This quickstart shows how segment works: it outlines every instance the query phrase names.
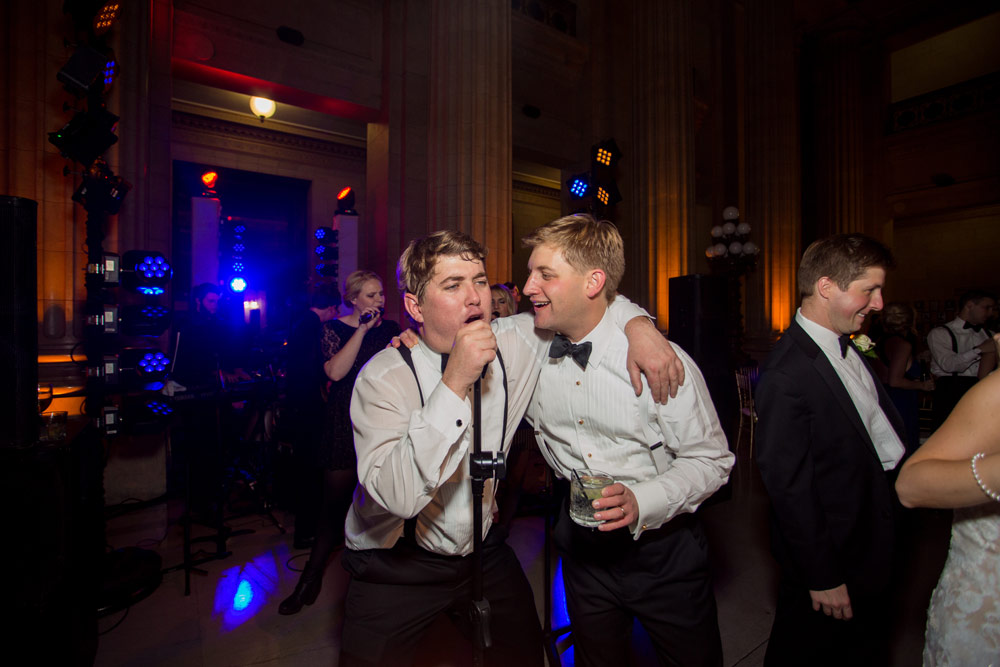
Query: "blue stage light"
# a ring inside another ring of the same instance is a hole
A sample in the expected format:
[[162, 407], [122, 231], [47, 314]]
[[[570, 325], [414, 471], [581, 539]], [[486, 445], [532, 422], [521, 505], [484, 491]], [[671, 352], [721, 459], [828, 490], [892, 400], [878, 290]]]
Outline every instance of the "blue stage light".
[[590, 186], [590, 179], [588, 173], [582, 173], [574, 176], [567, 180], [566, 184], [572, 199], [579, 199], [587, 196]]
[[233, 609], [236, 611], [242, 611], [246, 609], [252, 601], [254, 596], [252, 587], [246, 579], [242, 579], [239, 583], [236, 594], [233, 601]]
[[236, 293], [240, 293], [244, 292], [248, 285], [246, 279], [240, 276], [236, 276], [229, 281], [229, 286], [232, 291]]
[[161, 253], [153, 251], [132, 250], [125, 253], [121, 261], [122, 281], [125, 287], [141, 294], [152, 295], [162, 294], [166, 285], [172, 277], [173, 270], [169, 262]]

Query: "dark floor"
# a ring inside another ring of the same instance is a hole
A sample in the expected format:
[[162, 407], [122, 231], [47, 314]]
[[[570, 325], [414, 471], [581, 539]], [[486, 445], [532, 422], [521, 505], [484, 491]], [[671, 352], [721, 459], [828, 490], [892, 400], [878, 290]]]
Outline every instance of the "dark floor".
[[[227, 665], [337, 665], [343, 611], [342, 600], [347, 580], [336, 553], [327, 570], [322, 593], [314, 605], [291, 617], [277, 614], [278, 603], [292, 591], [307, 553], [293, 551], [291, 530], [284, 535], [263, 515], [251, 514], [228, 522], [232, 529], [249, 529], [254, 532], [229, 538], [226, 546], [232, 553], [227, 558], [202, 564], [203, 574], [191, 575], [191, 595], [184, 596], [184, 571], [168, 572], [156, 592], [127, 611], [102, 617], [97, 666], [126, 665], [222, 666]], [[776, 570], [767, 545], [767, 502], [755, 469], [741, 461], [733, 473], [732, 496], [701, 511], [710, 539], [725, 665], [747, 667], [762, 664], [773, 613]], [[943, 562], [949, 517], [946, 513], [929, 513], [920, 518], [929, 528], [912, 547], [914, 571], [906, 591], [900, 596], [899, 629], [893, 638], [893, 666], [920, 665], [925, 605]], [[158, 551], [166, 567], [182, 562], [182, 537], [177, 503], [164, 503], [108, 520], [106, 538], [113, 547], [139, 546]], [[516, 518], [510, 539], [535, 590], [538, 610], [543, 609], [543, 519], [529, 516]], [[451, 656], [464, 650], [449, 622], [442, 620], [434, 629], [419, 652], [420, 665], [455, 665]], [[656, 665], [642, 631], [634, 636], [634, 665]], [[293, 517], [278, 510], [278, 520], [290, 527]], [[247, 607], [238, 612], [234, 600], [242, 601]], [[197, 528], [196, 535], [208, 534], [208, 528]]]

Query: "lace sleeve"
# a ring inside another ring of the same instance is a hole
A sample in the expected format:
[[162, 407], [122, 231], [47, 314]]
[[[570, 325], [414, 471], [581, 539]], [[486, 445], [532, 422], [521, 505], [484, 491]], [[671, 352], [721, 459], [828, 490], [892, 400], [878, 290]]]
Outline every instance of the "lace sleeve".
[[325, 323], [323, 327], [321, 346], [324, 362], [333, 357], [339, 350], [341, 346], [341, 342], [340, 338], [330, 323]]

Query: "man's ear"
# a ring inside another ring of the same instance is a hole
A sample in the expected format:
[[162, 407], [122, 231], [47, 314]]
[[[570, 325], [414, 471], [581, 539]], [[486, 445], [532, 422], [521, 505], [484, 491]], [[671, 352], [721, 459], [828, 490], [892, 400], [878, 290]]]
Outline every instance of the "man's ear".
[[829, 299], [832, 295], [833, 289], [839, 289], [834, 281], [830, 278], [826, 276], [818, 278], [815, 291], [819, 296], [825, 299]]
[[404, 307], [406, 311], [415, 322], [422, 324], [424, 320], [423, 320], [421, 308], [417, 296], [411, 293], [407, 292], [404, 295]]
[[586, 278], [585, 286], [587, 297], [593, 299], [601, 294], [606, 282], [606, 275], [604, 271], [600, 269], [593, 269], [588, 272]]

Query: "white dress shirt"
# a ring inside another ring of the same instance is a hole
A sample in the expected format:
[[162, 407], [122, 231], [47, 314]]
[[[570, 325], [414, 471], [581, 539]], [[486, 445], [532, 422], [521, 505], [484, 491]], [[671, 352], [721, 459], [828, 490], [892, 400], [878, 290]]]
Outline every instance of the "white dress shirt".
[[796, 314], [796, 321], [822, 350], [846, 389], [872, 441], [884, 470], [892, 470], [898, 465], [905, 453], [905, 447], [880, 406], [874, 379], [857, 351], [848, 350], [846, 356], [842, 355], [838, 334], [806, 318], [799, 309]]
[[[594, 345], [585, 371], [570, 356], [545, 360], [527, 417], [536, 427], [536, 437], [546, 462], [562, 477], [571, 479], [573, 469], [596, 469], [610, 474], [630, 488], [638, 501], [639, 516], [633, 531], [636, 540], [644, 530], [658, 528], [678, 514], [693, 511], [727, 481], [734, 461], [703, 378], [693, 360], [674, 343], [672, 347], [684, 365], [686, 379], [678, 394], [664, 405], [656, 405], [644, 377], [644, 392], [636, 398], [626, 368], [627, 342], [606, 312], [604, 318], [580, 343], [589, 341]], [[658, 473], [649, 446], [662, 442], [671, 466], [663, 473]]]
[[988, 332], [983, 328], [978, 332], [964, 328], [965, 321], [957, 317], [944, 325], [954, 333], [957, 344], [957, 354], [953, 349], [951, 336], [939, 326], [933, 329], [927, 334], [927, 342], [932, 356], [930, 368], [931, 373], [937, 377], [954, 375], [977, 378], [981, 351], [977, 346], [989, 338]]
[[[425, 403], [422, 407], [414, 376], [398, 350], [386, 349], [375, 355], [357, 376], [351, 406], [359, 481], [346, 521], [346, 545], [352, 549], [391, 548], [403, 533], [404, 519], [417, 516], [415, 540], [423, 549], [443, 555], [468, 555], [473, 549], [473, 513], [469, 455], [472, 450], [472, 393], [462, 399], [441, 382], [441, 356], [421, 342], [410, 351]], [[508, 426], [502, 443], [499, 438], [503, 427], [504, 395], [503, 374], [498, 360], [493, 360], [482, 383], [482, 448], [484, 452], [508, 451], [514, 432], [525, 412], [535, 386], [542, 359], [546, 356], [552, 334], [534, 328], [532, 314], [495, 319], [492, 325], [507, 375]], [[612, 305], [617, 326], [622, 328], [631, 318], [649, 314], [621, 297]], [[496, 484], [488, 480], [484, 488], [482, 533], [484, 538], [491, 524]]]

